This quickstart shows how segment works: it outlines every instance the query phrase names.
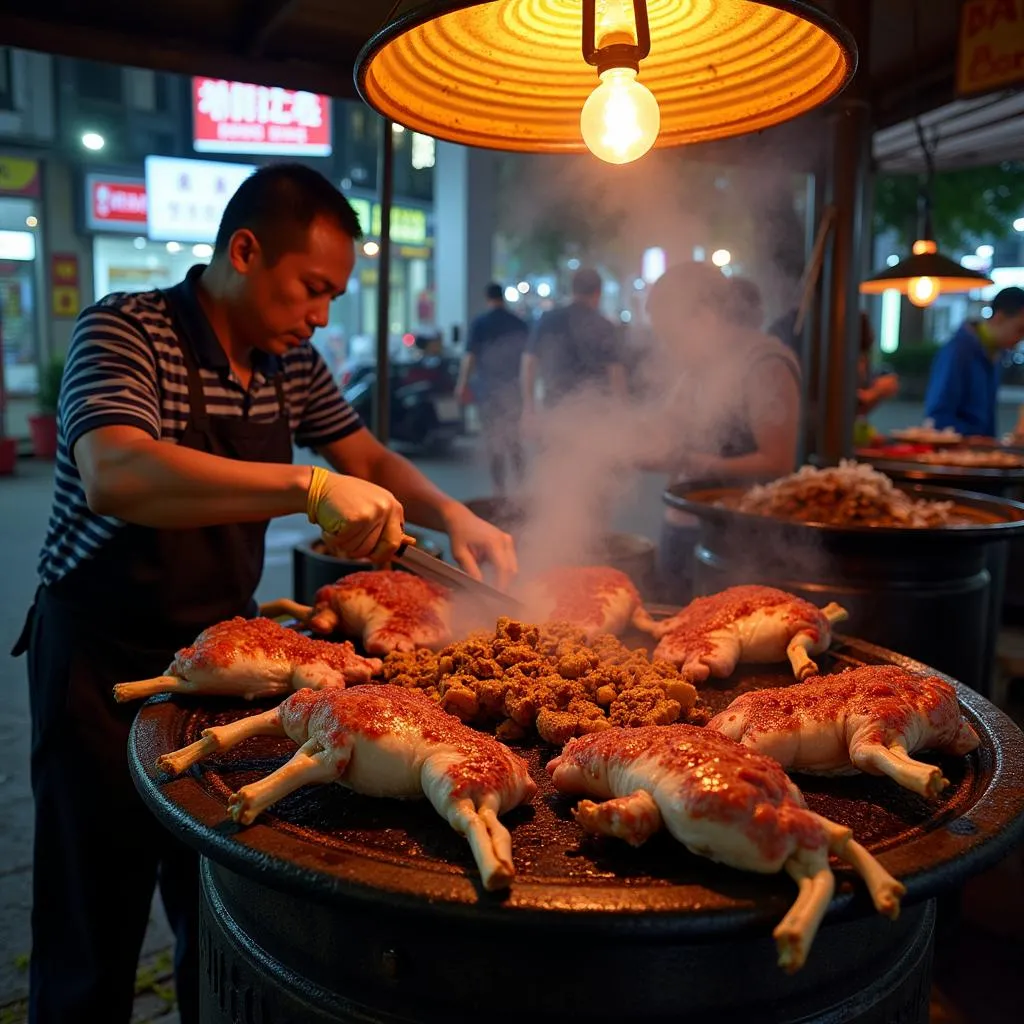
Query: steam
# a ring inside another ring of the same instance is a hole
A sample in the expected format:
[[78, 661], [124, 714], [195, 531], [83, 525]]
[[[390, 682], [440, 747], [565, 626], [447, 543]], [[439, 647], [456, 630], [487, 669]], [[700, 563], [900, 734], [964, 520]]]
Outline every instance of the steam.
[[[654, 338], [645, 314], [646, 289], [631, 290], [644, 250], [655, 245], [665, 250], [667, 266], [693, 261], [695, 250], [728, 249], [761, 294], [762, 328], [795, 305], [795, 286], [803, 267], [805, 234], [799, 210], [802, 180], [788, 156], [766, 133], [758, 139], [760, 157], [744, 170], [691, 159], [679, 150], [655, 152], [636, 164], [612, 168], [585, 157], [514, 157], [501, 190], [507, 251], [517, 254], [523, 269], [557, 270], [567, 286], [569, 274], [554, 265], [553, 253], [566, 253], [565, 240], [582, 264], [601, 267], [606, 284], [612, 274], [625, 285], [617, 307], [630, 312], [628, 360], [633, 361], [637, 393], [629, 403], [614, 403], [603, 386], [587, 385], [540, 416], [538, 441], [519, 495], [528, 519], [518, 535], [519, 562], [523, 579], [554, 565], [594, 563], [623, 501], [634, 491], [645, 466], [691, 451], [711, 453], [721, 445], [734, 415], [744, 346], [737, 340], [743, 329], [726, 323], [719, 313], [695, 310], [673, 338]], [[800, 554], [806, 570], [815, 555], [808, 549]], [[805, 165], [814, 143], [799, 152]]]

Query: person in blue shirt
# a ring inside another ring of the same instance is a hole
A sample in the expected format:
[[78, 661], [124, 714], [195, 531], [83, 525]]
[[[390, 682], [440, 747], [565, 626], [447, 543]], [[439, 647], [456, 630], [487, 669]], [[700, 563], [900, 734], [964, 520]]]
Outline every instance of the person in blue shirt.
[[991, 303], [991, 317], [986, 320], [965, 322], [940, 350], [933, 361], [925, 401], [925, 413], [937, 429], [952, 428], [964, 436], [996, 437], [997, 394], [1000, 382], [1002, 353], [1016, 346], [1024, 337], [1024, 289], [1009, 286], [997, 293]]
[[519, 381], [521, 360], [527, 343], [529, 330], [526, 322], [509, 310], [505, 305], [502, 285], [491, 282], [484, 291], [489, 310], [472, 320], [465, 356], [461, 364], [456, 393], [462, 403], [467, 405], [471, 394], [477, 406], [494, 489], [497, 494], [505, 493], [506, 467], [509, 463], [516, 482], [521, 484], [524, 471], [524, 456], [519, 427], [522, 410]]

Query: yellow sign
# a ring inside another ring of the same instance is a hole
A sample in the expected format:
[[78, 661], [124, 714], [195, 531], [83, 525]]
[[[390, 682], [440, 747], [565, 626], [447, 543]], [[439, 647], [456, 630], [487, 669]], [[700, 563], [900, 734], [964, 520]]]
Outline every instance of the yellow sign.
[[16, 157], [0, 156], [0, 193], [6, 194], [30, 196], [39, 196], [39, 165], [38, 161]]
[[[390, 235], [392, 242], [401, 245], [423, 246], [428, 243], [427, 214], [425, 210], [394, 205], [391, 211], [391, 226]], [[358, 215], [360, 223], [367, 236], [380, 238], [381, 216], [380, 204], [366, 199], [358, 197], [349, 197], [350, 204]]]
[[52, 300], [53, 316], [57, 318], [73, 318], [77, 316], [81, 308], [80, 291], [77, 286], [61, 285], [54, 285], [52, 291]]
[[981, 93], [1011, 86], [1024, 80], [1024, 0], [967, 0], [962, 6], [957, 64], [957, 94], [963, 96]]

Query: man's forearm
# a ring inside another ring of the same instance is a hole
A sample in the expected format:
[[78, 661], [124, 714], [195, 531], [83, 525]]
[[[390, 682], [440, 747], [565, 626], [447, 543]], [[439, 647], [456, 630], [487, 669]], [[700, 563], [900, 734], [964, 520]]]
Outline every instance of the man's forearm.
[[90, 508], [98, 514], [113, 516], [135, 524], [158, 528], [189, 528], [245, 522], [256, 522], [305, 510], [311, 467], [237, 461], [143, 437], [124, 443], [104, 443], [87, 435], [75, 447]]

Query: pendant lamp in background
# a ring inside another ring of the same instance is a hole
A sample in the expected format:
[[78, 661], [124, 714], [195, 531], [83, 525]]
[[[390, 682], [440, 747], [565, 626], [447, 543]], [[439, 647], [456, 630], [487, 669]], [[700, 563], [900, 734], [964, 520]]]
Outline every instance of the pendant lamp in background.
[[443, 140], [470, 146], [525, 152], [576, 153], [588, 150], [612, 164], [630, 162], [654, 147], [669, 147], [755, 132], [794, 118], [832, 99], [853, 77], [857, 61], [854, 38], [827, 14], [805, 0], [559, 0], [398, 0], [386, 24], [368, 41], [356, 63], [356, 84], [361, 96], [372, 108], [403, 126]]
[[912, 255], [861, 283], [859, 289], [862, 294], [877, 295], [889, 290], [897, 290], [916, 306], [927, 307], [942, 293], [963, 293], [993, 285], [993, 281], [984, 274], [967, 268], [938, 252], [933, 226], [931, 207], [934, 172], [934, 156], [935, 142], [926, 140], [921, 123], [917, 119], [916, 126], [926, 165], [926, 180], [920, 199], [921, 211], [919, 236], [912, 246]]

